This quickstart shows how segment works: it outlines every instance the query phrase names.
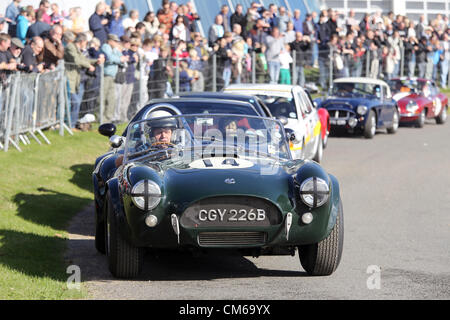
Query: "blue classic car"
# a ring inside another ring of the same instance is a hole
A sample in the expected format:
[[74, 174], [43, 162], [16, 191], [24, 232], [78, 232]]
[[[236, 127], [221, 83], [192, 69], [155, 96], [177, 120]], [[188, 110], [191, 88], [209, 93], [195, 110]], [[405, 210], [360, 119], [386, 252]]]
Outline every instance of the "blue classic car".
[[363, 133], [366, 138], [370, 139], [374, 137], [377, 129], [387, 129], [388, 133], [393, 134], [398, 130], [399, 124], [399, 113], [397, 104], [393, 98], [389, 87], [385, 81], [369, 78], [341, 78], [335, 80], [330, 91], [330, 95], [325, 99], [320, 99], [316, 100], [318, 107], [327, 109], [330, 115], [331, 132], [339, 128], [344, 129], [350, 132], [358, 131]]

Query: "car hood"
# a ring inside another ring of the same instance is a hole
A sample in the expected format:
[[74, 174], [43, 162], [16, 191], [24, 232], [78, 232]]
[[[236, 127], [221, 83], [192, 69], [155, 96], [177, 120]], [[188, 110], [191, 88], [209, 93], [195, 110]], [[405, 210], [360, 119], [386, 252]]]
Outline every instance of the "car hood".
[[368, 99], [360, 98], [338, 97], [337, 97], [332, 96], [322, 102], [322, 107], [326, 108], [333, 107], [333, 105], [339, 105], [340, 109], [343, 105], [345, 109], [346, 108], [354, 110], [360, 105], [366, 105], [366, 106], [371, 104], [369, 100]]
[[239, 162], [239, 167], [231, 168], [231, 165], [226, 168], [214, 167], [221, 161], [213, 161], [213, 159], [202, 159], [213, 163], [213, 167], [203, 168], [197, 162], [197, 167], [187, 166], [170, 168], [163, 173], [164, 194], [171, 202], [183, 207], [189, 206], [189, 204], [206, 198], [220, 196], [232, 196], [236, 195], [243, 196], [257, 197], [269, 200], [275, 204], [286, 203], [290, 203], [288, 195], [293, 195], [293, 181], [292, 174], [295, 170], [292, 171], [284, 165], [277, 165], [271, 161], [255, 163], [250, 167], [247, 162]]

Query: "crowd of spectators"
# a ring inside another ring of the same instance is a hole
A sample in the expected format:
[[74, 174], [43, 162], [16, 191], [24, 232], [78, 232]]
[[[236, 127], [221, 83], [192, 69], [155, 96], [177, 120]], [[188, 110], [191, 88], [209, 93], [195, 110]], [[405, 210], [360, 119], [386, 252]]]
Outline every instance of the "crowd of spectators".
[[214, 83], [217, 91], [231, 83], [244, 83], [252, 81], [252, 71], [254, 67], [257, 83], [291, 84], [295, 78], [298, 84], [305, 86], [305, 69], [315, 66], [319, 68], [319, 84], [326, 89], [331, 69], [334, 77], [355, 76], [363, 75], [388, 79], [399, 75], [402, 61], [406, 75], [424, 77], [440, 81], [441, 87], [446, 87], [449, 68], [449, 21], [447, 16], [437, 15], [433, 21], [426, 22], [423, 15], [417, 23], [406, 17], [389, 12], [386, 16], [380, 12], [368, 13], [359, 22], [352, 9], [346, 15], [331, 9], [308, 13], [302, 20], [300, 10], [289, 11], [272, 3], [266, 8], [254, 1], [245, 13], [242, 5], [238, 4], [232, 13], [227, 5], [222, 6], [209, 30], [205, 30], [205, 38], [200, 32], [197, 23], [200, 18], [191, 2], [180, 5], [173, 1], [163, 0], [159, 10], [147, 13], [141, 22], [138, 10], [129, 10], [121, 0], [112, 0], [111, 5], [99, 1], [88, 20], [83, 19], [81, 7], [74, 7], [67, 12], [61, 11], [57, 3], [41, 0], [38, 8], [20, 6], [21, 0], [13, 0], [0, 17], [0, 58], [0, 81], [6, 81], [8, 75], [17, 71], [42, 73], [54, 71], [63, 59], [68, 82], [68, 91], [70, 96], [72, 127], [76, 124], [81, 109], [92, 110], [98, 105], [100, 72], [104, 73], [104, 121], [127, 121], [137, 104], [138, 78], [147, 82], [146, 100], [173, 95], [175, 77], [179, 91], [200, 91], [211, 90]]

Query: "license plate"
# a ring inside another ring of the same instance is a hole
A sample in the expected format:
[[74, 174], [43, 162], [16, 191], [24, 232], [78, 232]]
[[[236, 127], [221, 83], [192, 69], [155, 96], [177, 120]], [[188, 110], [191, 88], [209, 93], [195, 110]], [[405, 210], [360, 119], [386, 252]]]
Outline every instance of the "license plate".
[[263, 209], [237, 209], [203, 209], [198, 212], [197, 216], [199, 221], [204, 222], [226, 222], [230, 223], [249, 222], [258, 222], [266, 220], [266, 211]]
[[335, 125], [344, 125], [346, 124], [346, 120], [334, 119], [330, 119], [330, 124]]

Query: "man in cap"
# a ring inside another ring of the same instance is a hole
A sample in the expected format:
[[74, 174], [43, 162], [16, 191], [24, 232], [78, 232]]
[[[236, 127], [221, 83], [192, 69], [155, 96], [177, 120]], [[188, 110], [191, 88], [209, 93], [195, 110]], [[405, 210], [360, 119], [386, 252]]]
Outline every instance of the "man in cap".
[[101, 46], [101, 51], [105, 56], [104, 79], [104, 95], [105, 99], [104, 104], [104, 122], [111, 122], [119, 119], [114, 119], [114, 116], [116, 104], [116, 91], [115, 80], [118, 70], [119, 65], [123, 66], [126, 61], [127, 63], [130, 57], [122, 55], [121, 49], [120, 40], [117, 35], [109, 34], [107, 37], [107, 41]]

